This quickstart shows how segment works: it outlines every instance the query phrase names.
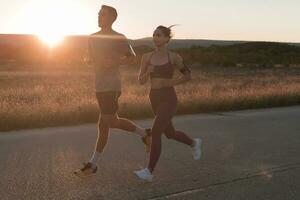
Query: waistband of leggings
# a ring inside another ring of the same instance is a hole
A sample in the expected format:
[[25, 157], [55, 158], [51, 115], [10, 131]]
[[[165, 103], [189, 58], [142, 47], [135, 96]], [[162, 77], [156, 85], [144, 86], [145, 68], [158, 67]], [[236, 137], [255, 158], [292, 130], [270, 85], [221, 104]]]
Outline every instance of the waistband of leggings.
[[161, 88], [151, 88], [151, 91], [160, 91], [173, 90], [176, 88], [172, 87], [163, 87]]

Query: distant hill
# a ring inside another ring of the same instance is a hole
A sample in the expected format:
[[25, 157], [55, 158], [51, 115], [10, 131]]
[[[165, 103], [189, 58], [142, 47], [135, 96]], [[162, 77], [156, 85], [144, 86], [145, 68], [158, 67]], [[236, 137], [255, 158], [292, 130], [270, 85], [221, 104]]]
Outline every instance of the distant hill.
[[[170, 48], [174, 49], [181, 48], [188, 48], [192, 46], [197, 46], [208, 47], [213, 45], [222, 46], [226, 46], [236, 44], [240, 44], [250, 42], [248, 41], [236, 41], [218, 40], [196, 39], [173, 39], [170, 44]], [[38, 40], [37, 36], [32, 35], [12, 34], [0, 34], [0, 48], [3, 44], [7, 45], [11, 44], [12, 45], [22, 46], [23, 45], [29, 41], [36, 41]], [[87, 40], [87, 36], [83, 35], [75, 35], [73, 36], [67, 36], [65, 39], [66, 42], [71, 43], [75, 46], [81, 48], [79, 47], [85, 48], [86, 46]], [[153, 46], [153, 43], [152, 38], [144, 38], [140, 39], [134, 40], [129, 40], [134, 47], [139, 46]], [[300, 43], [286, 43], [291, 45], [300, 46]]]
[[[266, 66], [272, 66], [276, 64], [283, 64], [286, 66], [290, 64], [300, 64], [300, 43], [257, 42], [237, 41], [209, 40], [202, 40], [204, 39], [195, 40], [173, 39], [170, 44], [170, 48], [175, 49], [183, 56], [185, 60], [198, 63], [205, 65], [214, 65], [233, 66], [242, 63]], [[63, 63], [72, 65], [77, 64], [84, 63], [87, 53], [87, 44], [88, 36], [84, 35], [80, 36], [69, 36], [65, 37], [64, 42], [59, 45], [54, 49], [51, 49], [41, 42], [37, 36], [29, 35], [18, 35], [0, 34], [0, 63], [16, 62], [22, 67], [24, 63], [29, 65], [33, 63], [38, 64], [48, 62]], [[130, 40], [137, 54], [136, 63], [138, 63], [141, 55], [146, 52], [152, 51], [153, 45], [152, 37], [135, 40]]]
[[[253, 43], [257, 41], [253, 41], [225, 40], [218, 40], [198, 39], [172, 39], [170, 43], [169, 47], [173, 49], [184, 48], [188, 48], [192, 46], [196, 46], [209, 47], [214, 45], [217, 46], [227, 46], [237, 44], [249, 43]], [[143, 46], [141, 45], [149, 46], [153, 46], [153, 43], [152, 38], [141, 38], [143, 39], [131, 40], [133, 46]], [[300, 47], [300, 43], [282, 43], [291, 45], [298, 46]]]
[[[173, 49], [182, 48], [188, 48], [194, 45], [198, 46], [207, 47], [214, 45], [223, 46], [245, 43], [247, 41], [232, 41], [214, 40], [196, 39], [172, 39], [169, 45], [169, 47]], [[131, 40], [132, 45], [135, 46], [140, 46], [144, 45], [149, 46], [153, 46], [153, 43], [152, 38], [142, 38], [144, 39]]]

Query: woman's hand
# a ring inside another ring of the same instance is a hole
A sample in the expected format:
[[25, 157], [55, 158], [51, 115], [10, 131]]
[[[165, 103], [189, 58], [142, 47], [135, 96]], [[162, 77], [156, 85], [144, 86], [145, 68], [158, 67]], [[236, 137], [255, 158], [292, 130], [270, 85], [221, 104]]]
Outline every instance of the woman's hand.
[[172, 87], [186, 82], [190, 80], [191, 80], [191, 78], [190, 74], [186, 74], [180, 78], [176, 79], [169, 79], [155, 78], [152, 83], [156, 87]]

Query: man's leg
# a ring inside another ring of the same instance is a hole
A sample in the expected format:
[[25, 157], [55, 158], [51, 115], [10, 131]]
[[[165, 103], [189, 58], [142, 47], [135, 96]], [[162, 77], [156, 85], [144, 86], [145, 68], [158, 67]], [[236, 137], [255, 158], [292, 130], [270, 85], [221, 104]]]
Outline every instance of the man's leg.
[[111, 126], [111, 128], [115, 128], [123, 130], [134, 133], [142, 137], [145, 137], [147, 133], [147, 131], [146, 129], [139, 126], [132, 121], [128, 119], [122, 118], [121, 118], [116, 114], [112, 121]]
[[88, 176], [96, 173], [97, 171], [97, 162], [100, 158], [102, 153], [104, 150], [108, 140], [109, 135], [109, 131], [110, 125], [112, 121], [114, 116], [113, 115], [101, 114], [100, 115], [98, 123], [98, 137], [96, 142], [96, 146], [93, 154], [89, 162], [88, 163], [84, 163], [84, 166], [80, 169], [75, 171], [74, 173], [79, 176]]
[[96, 173], [97, 169], [97, 162], [100, 158], [103, 152], [108, 141], [110, 127], [115, 117], [115, 112], [112, 105], [114, 100], [113, 96], [111, 92], [99, 92], [101, 93], [96, 93], [96, 95], [101, 113], [99, 116], [98, 125], [98, 137], [96, 143], [94, 152], [89, 162], [84, 164], [83, 168], [80, 169], [75, 171], [75, 174], [81, 176], [87, 176]]
[[96, 144], [96, 146], [95, 150], [100, 153], [103, 153], [105, 147], [107, 143], [109, 135], [109, 130], [111, 125], [114, 118], [114, 115], [102, 114], [100, 114], [98, 124], [98, 136]]
[[147, 131], [144, 129], [136, 125], [131, 121], [127, 119], [121, 118], [119, 118], [117, 114], [114, 115], [104, 114], [101, 116], [100, 114], [98, 125], [98, 136], [94, 153], [90, 161], [93, 167], [96, 167], [96, 162], [100, 159], [101, 155], [104, 151], [105, 147], [107, 144], [109, 136], [109, 129], [112, 128], [116, 128], [130, 132], [133, 132], [141, 136], [141, 137], [145, 137]]
[[[120, 95], [113, 92], [103, 92], [101, 93], [96, 93], [97, 98], [98, 102], [101, 112], [98, 123], [98, 136], [95, 149], [93, 154], [89, 162], [85, 163], [84, 167], [77, 172], [85, 174], [95, 173], [93, 169], [97, 170], [97, 162], [100, 158], [102, 153], [103, 153], [109, 137], [109, 128], [116, 128], [124, 130], [135, 133], [140, 136], [141, 136], [142, 140], [146, 147], [146, 151], [149, 152], [151, 144], [150, 133], [150, 129], [147, 130], [136, 125], [128, 119], [119, 118], [117, 114], [118, 104], [118, 99]], [[84, 172], [87, 171], [87, 173]]]
[[101, 116], [101, 113], [99, 118], [98, 125], [98, 136], [97, 138], [95, 150], [90, 160], [90, 162], [94, 168], [96, 167], [97, 163], [101, 156], [107, 144], [109, 136], [109, 130], [113, 120], [114, 120], [115, 116], [114, 115], [102, 114]]
[[118, 114], [117, 113], [119, 107], [118, 102], [120, 95], [121, 97], [121, 92], [117, 92], [110, 93], [111, 96], [110, 99], [112, 99], [109, 107], [111, 108], [109, 110], [113, 113], [115, 113], [115, 115], [111, 123], [110, 129], [111, 128], [115, 128], [131, 132], [140, 136], [143, 143], [144, 143], [146, 152], [149, 153], [151, 148], [151, 130], [150, 128], [146, 129], [139, 126], [130, 120], [123, 118], [119, 118]]

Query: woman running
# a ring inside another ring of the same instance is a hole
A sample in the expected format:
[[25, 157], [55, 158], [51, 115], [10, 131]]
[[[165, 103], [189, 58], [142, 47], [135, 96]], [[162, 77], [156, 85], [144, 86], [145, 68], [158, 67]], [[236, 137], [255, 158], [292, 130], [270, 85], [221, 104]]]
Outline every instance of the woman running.
[[[171, 31], [171, 27], [158, 26], [153, 34], [153, 40], [156, 47], [154, 51], [143, 55], [140, 68], [139, 79], [140, 84], [145, 84], [150, 77], [151, 83], [151, 90], [149, 96], [153, 112], [155, 116], [151, 132], [152, 136], [152, 140], [150, 158], [147, 168], [134, 172], [141, 179], [145, 181], [151, 182], [153, 178], [152, 174], [161, 154], [161, 137], [163, 132], [168, 139], [173, 139], [179, 142], [187, 145], [191, 147], [194, 160], [199, 160], [201, 156], [201, 148], [202, 140], [199, 138], [193, 139], [191, 138], [181, 131], [175, 129], [172, 122], [172, 117], [176, 114], [177, 98], [174, 86], [180, 84], [187, 82], [191, 79], [191, 71], [184, 65], [182, 57], [176, 53], [169, 51], [167, 46], [172, 36]], [[182, 75], [180, 78], [173, 78], [173, 74], [175, 70], [179, 70]]]

